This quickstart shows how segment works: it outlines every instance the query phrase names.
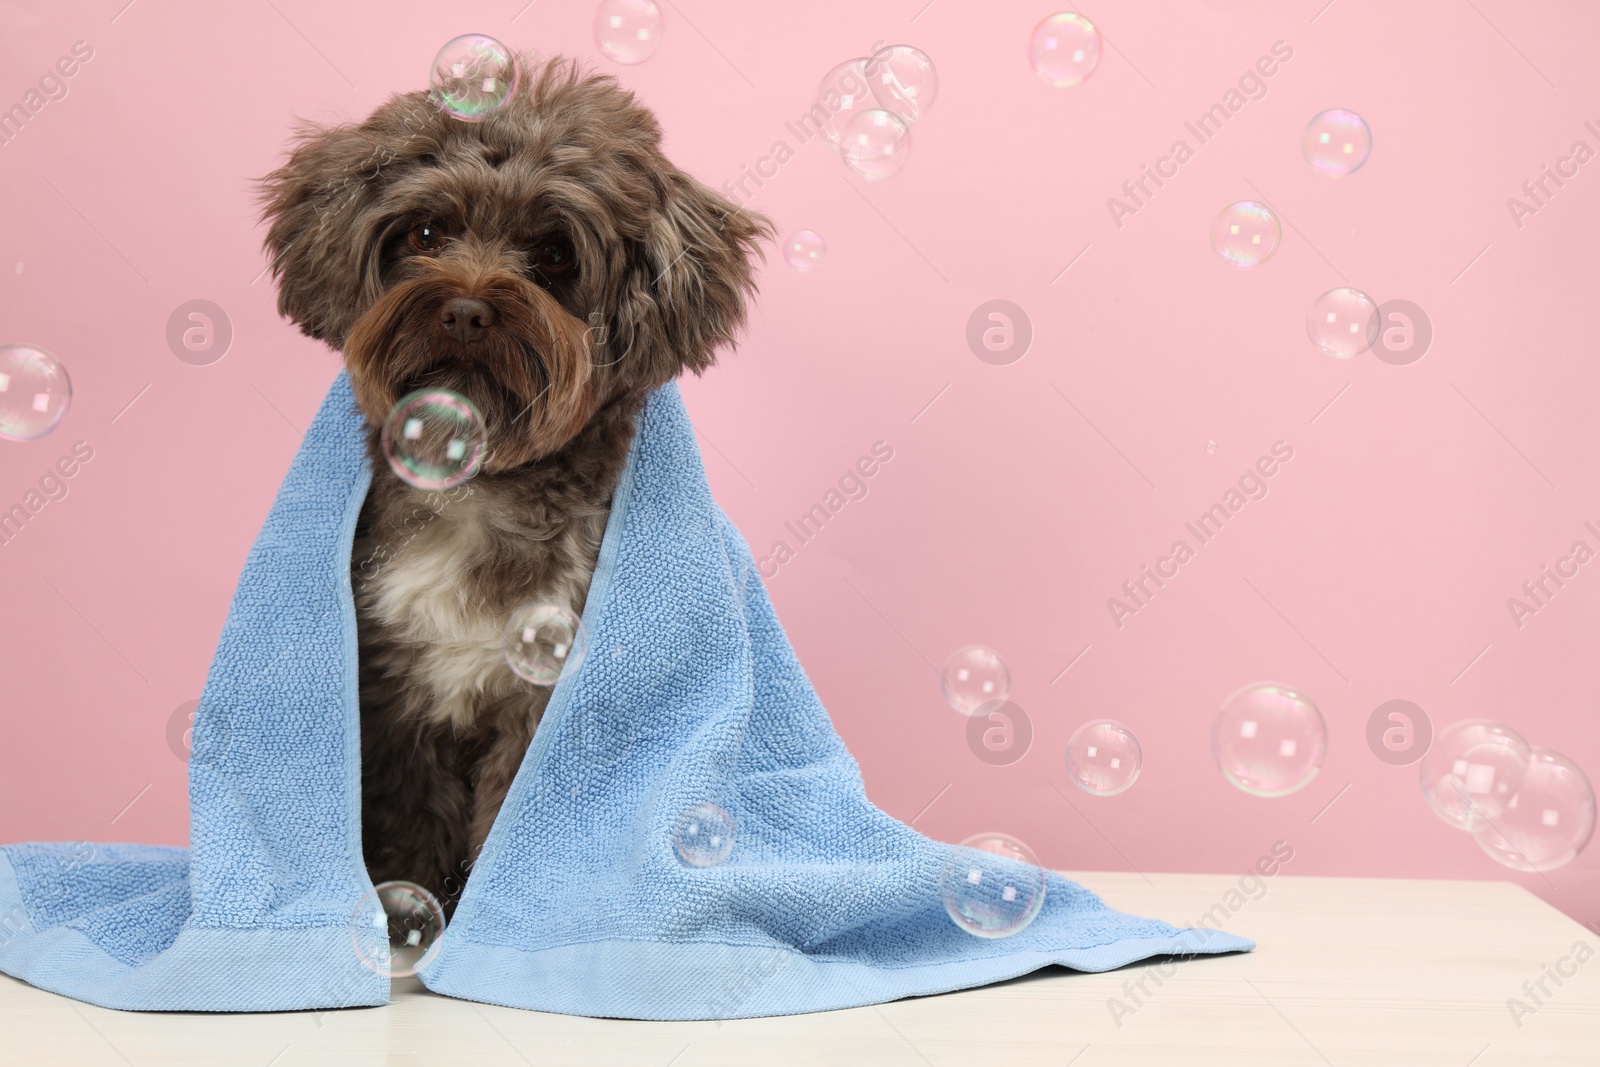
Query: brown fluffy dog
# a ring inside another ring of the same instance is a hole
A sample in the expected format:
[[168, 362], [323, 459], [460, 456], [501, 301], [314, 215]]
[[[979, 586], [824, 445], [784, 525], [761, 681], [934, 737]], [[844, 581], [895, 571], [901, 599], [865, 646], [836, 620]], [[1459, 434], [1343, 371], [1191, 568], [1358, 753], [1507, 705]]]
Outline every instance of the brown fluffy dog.
[[[418, 881], [453, 906], [460, 882], [481, 848], [551, 692], [518, 679], [505, 663], [501, 634], [509, 611], [528, 601], [553, 601], [581, 614], [611, 500], [645, 394], [687, 369], [701, 373], [743, 322], [758, 240], [772, 236], [766, 219], [742, 210], [673, 166], [661, 153], [659, 123], [610, 77], [586, 75], [570, 60], [523, 60], [518, 92], [492, 116], [470, 124], [443, 113], [421, 92], [394, 97], [361, 124], [302, 128], [287, 163], [263, 180], [267, 241], [283, 315], [341, 352], [368, 432], [373, 481], [355, 532], [353, 579], [359, 633], [364, 853], [371, 879]], [[446, 499], [395, 478], [381, 452], [379, 430], [398, 397], [423, 387], [451, 389], [473, 400], [487, 421], [489, 451], [479, 475]]]

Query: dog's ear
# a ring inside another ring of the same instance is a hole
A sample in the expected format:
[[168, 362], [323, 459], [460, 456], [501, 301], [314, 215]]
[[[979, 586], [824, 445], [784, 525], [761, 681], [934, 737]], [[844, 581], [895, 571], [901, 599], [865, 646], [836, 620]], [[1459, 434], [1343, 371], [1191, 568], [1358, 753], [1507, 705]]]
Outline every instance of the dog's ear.
[[384, 136], [367, 126], [303, 124], [296, 129], [288, 161], [257, 184], [265, 222], [269, 224], [265, 245], [279, 290], [278, 309], [305, 333], [339, 350], [360, 309], [375, 299], [381, 289], [373, 229], [377, 220], [363, 218], [386, 166], [396, 159]]
[[644, 342], [651, 377], [665, 382], [687, 368], [699, 374], [712, 365], [718, 346], [731, 342], [746, 319], [747, 299], [755, 293], [754, 257], [765, 257], [759, 242], [773, 238], [773, 226], [764, 216], [742, 208], [669, 164], [659, 174], [661, 200], [622, 298], [621, 321], [643, 336], [625, 341]]

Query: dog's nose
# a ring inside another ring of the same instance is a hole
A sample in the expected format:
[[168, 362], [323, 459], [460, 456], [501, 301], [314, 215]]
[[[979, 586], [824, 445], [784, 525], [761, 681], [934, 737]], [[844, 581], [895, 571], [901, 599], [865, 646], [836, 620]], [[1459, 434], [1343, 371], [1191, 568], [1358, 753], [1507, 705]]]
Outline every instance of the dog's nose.
[[494, 312], [486, 302], [474, 298], [456, 297], [446, 302], [441, 312], [441, 322], [445, 333], [459, 342], [470, 343], [479, 340], [494, 323]]

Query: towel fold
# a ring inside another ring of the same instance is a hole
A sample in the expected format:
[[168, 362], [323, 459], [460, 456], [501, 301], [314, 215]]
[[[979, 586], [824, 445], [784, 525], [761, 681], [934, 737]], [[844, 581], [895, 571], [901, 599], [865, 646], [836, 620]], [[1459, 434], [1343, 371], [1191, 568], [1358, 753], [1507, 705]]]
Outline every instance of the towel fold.
[[[677, 385], [667, 384], [648, 399], [615, 497], [583, 617], [590, 644], [583, 664], [560, 680], [423, 982], [437, 993], [503, 1005], [592, 1016], [658, 1019], [730, 1018], [818, 1011], [982, 985], [1055, 964], [1096, 972], [1151, 956], [1249, 950], [1251, 941], [1114, 912], [1090, 891], [1050, 873], [1038, 917], [1011, 937], [976, 938], [948, 916], [939, 883], [951, 851], [876, 809], [777, 621], [742, 537], [712, 500]], [[74, 998], [120, 1009], [241, 1011], [329, 1008], [386, 1003], [390, 979], [364, 964], [351, 935], [352, 916], [371, 887], [361, 859], [356, 627], [349, 575], [353, 530], [371, 478], [361, 417], [341, 372], [310, 429], [245, 565], [196, 715], [190, 766], [191, 848], [96, 844], [24, 844], [0, 848], [0, 971]], [[725, 811], [733, 838], [706, 853], [681, 846], [685, 812]]]

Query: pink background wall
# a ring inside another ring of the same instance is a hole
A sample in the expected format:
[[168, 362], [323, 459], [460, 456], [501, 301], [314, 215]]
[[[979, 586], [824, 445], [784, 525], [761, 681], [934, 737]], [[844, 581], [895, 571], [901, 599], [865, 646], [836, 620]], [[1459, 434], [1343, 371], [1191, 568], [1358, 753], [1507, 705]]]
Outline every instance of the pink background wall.
[[[1493, 716], [1600, 774], [1595, 631], [1600, 575], [1587, 569], [1519, 630], [1504, 602], [1600, 518], [1600, 475], [1595, 464], [1594, 251], [1600, 238], [1600, 160], [1518, 228], [1505, 201], [1600, 122], [1600, 9], [1572, 2], [1314, 0], [1092, 5], [1113, 46], [1083, 86], [1055, 90], [1028, 69], [1026, 39], [1051, 3], [989, 2], [665, 3], [664, 46], [648, 63], [619, 69], [594, 46], [589, 2], [393, 3], [8, 2], [0, 12], [0, 104], [9, 106], [80, 39], [95, 55], [0, 154], [0, 339], [45, 345], [71, 369], [77, 400], [57, 432], [32, 444], [0, 443], [0, 507], [17, 502], [74, 440], [90, 441], [96, 456], [0, 555], [0, 839], [186, 839], [185, 772], [166, 737], [172, 710], [198, 695], [239, 567], [338, 360], [276, 318], [249, 182], [274, 166], [292, 118], [359, 118], [391, 91], [421, 87], [434, 49], [454, 34], [478, 30], [615, 71], [659, 113], [678, 164], [717, 186], [785, 140], [799, 152], [754, 198], [785, 233], [808, 226], [830, 245], [822, 268], [799, 275], [773, 255], [746, 342], [705, 380], [686, 383], [715, 492], [760, 555], [880, 438], [895, 459], [768, 584], [791, 635], [880, 806], [946, 840], [1006, 828], [1059, 868], [1239, 871], [1282, 838], [1296, 849], [1289, 873], [1516, 879], [1585, 921], [1600, 920], [1600, 847], [1548, 876], [1513, 875], [1427, 811], [1412, 768], [1380, 763], [1363, 740], [1367, 716], [1386, 699], [1416, 700], [1438, 725]], [[915, 43], [939, 66], [941, 91], [899, 176], [868, 184], [786, 130], [830, 67], [881, 40]], [[1331, 732], [1323, 773], [1298, 795], [1258, 800], [1227, 785], [1210, 758], [1209, 722], [1223, 696], [1264, 678], [1294, 684], [1320, 703]], [[998, 768], [975, 759], [930, 667], [967, 642], [992, 645], [1008, 660], [1036, 736], [1024, 759]], [[1343, 283], [1424, 307], [1436, 332], [1431, 352], [1410, 367], [1319, 356], [1302, 322], [1316, 294]], [[1293, 445], [1295, 460], [1136, 617], [1118, 630], [1104, 603], [1279, 438]], [[1104, 203], [1280, 39], [1294, 58], [1121, 229]], [[1144, 777], [1124, 795], [1097, 800], [1068, 785], [1060, 756], [1074, 727], [1099, 716], [1125, 720], [1145, 744]], [[1206, 241], [1220, 207], [1247, 196], [1269, 200], [1291, 221], [1275, 259], [1250, 272], [1224, 267]], [[1375, 131], [1371, 162], [1341, 182], [1315, 175], [1298, 155], [1306, 120], [1335, 105], [1358, 110]], [[980, 363], [963, 340], [968, 314], [993, 297], [1022, 305], [1036, 333], [1027, 357], [1009, 367]], [[236, 334], [225, 359], [199, 368], [176, 360], [163, 335], [172, 309], [199, 297], [224, 307]]]

